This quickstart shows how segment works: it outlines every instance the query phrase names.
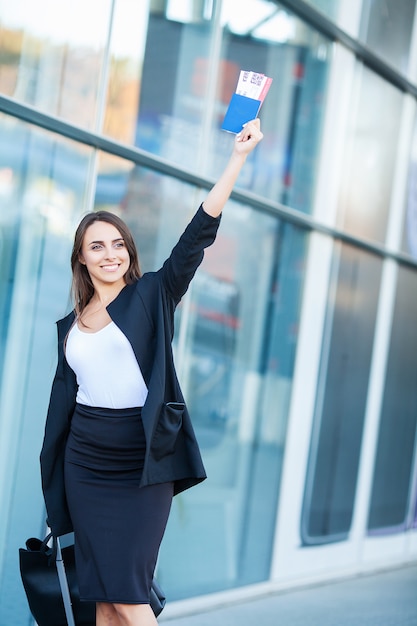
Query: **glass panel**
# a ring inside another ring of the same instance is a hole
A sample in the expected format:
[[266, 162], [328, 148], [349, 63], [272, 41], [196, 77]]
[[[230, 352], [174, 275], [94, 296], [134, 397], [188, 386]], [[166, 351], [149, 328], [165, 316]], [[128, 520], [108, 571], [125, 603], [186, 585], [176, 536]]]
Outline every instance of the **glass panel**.
[[372, 0], [363, 0], [362, 16], [360, 32], [360, 37], [371, 49], [388, 63], [404, 74], [407, 74], [410, 46], [416, 2], [412, 0], [385, 0], [379, 3]]
[[352, 104], [347, 137], [346, 154], [339, 202], [338, 225], [353, 235], [382, 242], [385, 238], [390, 202], [402, 110], [403, 94], [363, 66], [359, 66], [354, 90], [356, 101]]
[[402, 250], [410, 255], [417, 260], [417, 118], [416, 120], [413, 135], [410, 156], [410, 163], [408, 177], [407, 193], [405, 219], [403, 233]]
[[[163, 11], [152, 11], [149, 16], [145, 53], [142, 72], [139, 110], [135, 141], [139, 147], [170, 159], [184, 167], [196, 167], [204, 114], [208, 114], [212, 108], [207, 92], [210, 69], [211, 32], [212, 27], [210, 22], [192, 22], [169, 18]], [[189, 5], [200, 5], [200, 2], [192, 1]]]
[[45, 529], [45, 517], [40, 481], [39, 458], [51, 381], [55, 370], [56, 342], [55, 320], [63, 316], [68, 303], [70, 274], [69, 261], [74, 225], [86, 203], [86, 192], [91, 150], [33, 128], [1, 115], [0, 120], [0, 177], [2, 181], [0, 199], [0, 503], [0, 624], [28, 623], [29, 614], [19, 574], [18, 549], [28, 537], [42, 535]]
[[277, 509], [291, 393], [298, 334], [300, 310], [308, 237], [305, 232], [285, 223], [278, 223], [276, 245], [273, 260], [270, 292], [266, 311], [260, 371], [262, 378], [259, 389], [258, 418], [253, 444], [253, 462], [248, 490], [249, 503], [242, 523], [245, 533], [242, 538], [241, 558], [239, 566], [239, 584], [248, 584], [268, 578], [271, 564], [271, 549], [274, 540], [275, 524], [274, 513]]
[[[178, 373], [201, 447], [209, 479], [201, 485], [176, 497], [159, 558], [158, 577], [172, 600], [268, 579], [295, 353], [307, 236], [305, 232], [231, 201], [225, 210], [216, 243], [206, 251], [204, 261], [177, 312], [174, 344]], [[160, 266], [199, 202], [196, 190], [180, 182], [104, 154], [100, 158], [96, 208], [104, 206], [121, 214], [129, 224], [137, 240], [143, 270], [154, 270]], [[104, 195], [112, 186], [118, 192]]]
[[346, 538], [351, 525], [367, 396], [369, 374], [382, 264], [381, 259], [347, 245], [338, 245], [335, 250], [334, 267], [334, 277], [330, 288], [325, 337], [320, 370], [303, 508], [301, 535], [305, 544], [325, 543]]
[[102, 65], [109, 31], [111, 0], [75, 0], [56, 2], [49, 0], [15, 0], [11, 2], [1, 2], [0, 47], [0, 92], [48, 113], [87, 128], [94, 128], [98, 104], [97, 99], [103, 69]]
[[380, 427], [368, 524], [370, 530], [396, 527], [400, 530], [413, 521], [413, 495], [411, 489], [416, 450], [417, 416], [417, 370], [416, 365], [417, 343], [417, 270], [399, 266], [398, 282], [383, 398]]
[[[260, 113], [267, 140], [262, 143], [239, 181], [240, 186], [310, 213], [320, 139], [331, 44], [289, 13], [269, 2], [253, 1], [245, 4], [246, 12], [236, 12], [235, 3], [228, 0], [222, 4], [221, 26], [224, 38], [213, 52], [214, 20], [203, 20], [197, 9], [201, 2], [187, 3], [196, 8], [194, 20], [167, 19], [171, 14], [151, 11], [149, 19], [141, 83], [138, 120], [135, 141], [139, 147], [173, 161], [181, 166], [215, 178], [222, 169], [234, 138], [219, 130], [241, 69], [253, 69], [272, 76], [274, 81]], [[260, 15], [265, 18], [260, 25]]]
[[339, 6], [341, 0], [305, 0], [315, 8], [323, 13], [327, 18], [332, 20], [336, 20]]
[[[139, 96], [141, 89], [141, 78], [145, 44], [148, 25], [149, 0], [115, 0], [109, 51], [108, 86], [103, 128], [103, 132], [118, 141], [130, 144], [135, 143]], [[156, 75], [160, 75], [161, 67]]]
[[415, 506], [414, 517], [413, 527], [416, 528], [417, 528], [417, 489], [416, 487], [416, 491], [414, 495]]

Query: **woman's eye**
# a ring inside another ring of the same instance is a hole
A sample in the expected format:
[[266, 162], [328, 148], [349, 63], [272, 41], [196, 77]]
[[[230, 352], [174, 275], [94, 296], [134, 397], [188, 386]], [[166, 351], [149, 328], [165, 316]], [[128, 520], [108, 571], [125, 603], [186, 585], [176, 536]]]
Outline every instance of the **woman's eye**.
[[117, 242], [115, 245], [116, 248], [123, 248], [124, 246], [124, 242]]

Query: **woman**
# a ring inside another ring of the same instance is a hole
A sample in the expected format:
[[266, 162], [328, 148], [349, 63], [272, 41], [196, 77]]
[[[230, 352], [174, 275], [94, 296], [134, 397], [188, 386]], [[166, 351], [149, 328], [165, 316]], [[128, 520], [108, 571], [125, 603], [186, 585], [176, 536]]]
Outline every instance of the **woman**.
[[259, 120], [252, 120], [236, 137], [231, 157], [222, 175], [211, 190], [160, 270], [141, 276], [134, 242], [126, 225], [116, 216], [106, 212], [87, 214], [80, 223], [75, 236], [72, 258], [74, 311], [58, 322], [58, 365], [52, 388], [41, 455], [42, 484], [49, 524], [54, 535], [58, 536], [74, 531], [77, 571], [82, 599], [96, 602], [96, 625], [101, 626], [153, 626], [156, 621], [149, 604], [149, 594], [159, 548], [165, 529], [173, 496], [205, 479], [205, 473], [197, 444], [175, 371], [171, 347], [174, 312], [202, 260], [205, 248], [214, 242], [222, 211], [247, 156], [262, 138]]

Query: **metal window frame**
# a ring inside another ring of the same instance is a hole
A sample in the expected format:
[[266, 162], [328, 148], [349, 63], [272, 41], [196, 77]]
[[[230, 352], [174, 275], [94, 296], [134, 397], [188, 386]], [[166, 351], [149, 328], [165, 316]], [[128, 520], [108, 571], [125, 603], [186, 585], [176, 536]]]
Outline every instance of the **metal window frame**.
[[330, 20], [322, 13], [309, 4], [302, 0], [274, 0], [277, 4], [286, 8], [334, 43], [339, 43], [350, 51], [366, 66], [393, 85], [405, 93], [409, 93], [417, 98], [417, 86], [408, 80], [405, 76], [383, 60], [368, 47], [350, 35], [336, 24]]

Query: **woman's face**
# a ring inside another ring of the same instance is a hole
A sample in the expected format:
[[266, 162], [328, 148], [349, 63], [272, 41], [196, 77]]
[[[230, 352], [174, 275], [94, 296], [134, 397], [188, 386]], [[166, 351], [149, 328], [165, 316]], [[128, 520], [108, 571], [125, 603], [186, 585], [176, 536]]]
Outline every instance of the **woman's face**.
[[129, 254], [124, 241], [120, 233], [116, 227], [109, 223], [101, 221], [96, 221], [88, 227], [85, 233], [81, 250], [79, 257], [79, 261], [86, 266], [94, 286], [96, 288], [102, 285], [115, 285], [120, 282], [121, 286], [125, 284], [124, 276], [129, 268], [130, 262]]

